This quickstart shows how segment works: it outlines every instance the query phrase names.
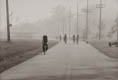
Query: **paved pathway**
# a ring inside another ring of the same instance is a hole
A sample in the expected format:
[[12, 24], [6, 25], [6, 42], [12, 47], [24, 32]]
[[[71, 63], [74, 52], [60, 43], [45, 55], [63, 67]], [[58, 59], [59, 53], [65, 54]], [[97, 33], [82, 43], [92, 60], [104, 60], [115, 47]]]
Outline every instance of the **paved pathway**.
[[117, 80], [118, 78], [118, 62], [113, 60], [106, 56], [101, 53], [90, 45], [83, 42], [80, 42], [79, 45], [68, 43], [66, 46], [64, 43], [60, 43], [56, 46], [52, 48], [48, 51], [46, 55], [38, 55], [29, 60], [10, 69], [6, 71], [1, 74], [1, 80]]

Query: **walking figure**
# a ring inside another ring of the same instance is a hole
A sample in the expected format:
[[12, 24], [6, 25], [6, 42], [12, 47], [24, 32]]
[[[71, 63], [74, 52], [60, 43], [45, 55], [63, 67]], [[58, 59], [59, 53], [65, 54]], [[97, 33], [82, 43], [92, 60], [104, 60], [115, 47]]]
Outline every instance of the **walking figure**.
[[67, 35], [65, 33], [64, 38], [64, 42], [67, 43]]
[[73, 43], [75, 43], [75, 35], [73, 35]]
[[42, 48], [45, 56], [47, 49], [48, 51], [48, 39], [47, 35], [44, 35], [43, 37], [42, 44]]
[[79, 34], [77, 34], [77, 36], [76, 41], [78, 45], [79, 42]]

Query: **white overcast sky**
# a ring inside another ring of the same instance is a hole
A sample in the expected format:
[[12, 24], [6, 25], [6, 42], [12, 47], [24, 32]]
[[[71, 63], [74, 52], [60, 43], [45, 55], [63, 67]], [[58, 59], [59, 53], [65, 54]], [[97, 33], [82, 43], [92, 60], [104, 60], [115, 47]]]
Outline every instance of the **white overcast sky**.
[[[14, 12], [14, 15], [21, 19], [21, 20], [28, 21], [35, 21], [39, 19], [43, 19], [49, 17], [51, 14], [52, 9], [59, 4], [61, 4], [67, 7], [70, 5], [71, 5], [73, 10], [76, 8], [76, 2], [77, 0], [9, 0], [10, 4], [10, 10]], [[117, 3], [118, 5], [118, 0], [103, 0], [103, 2], [105, 5], [106, 12], [107, 12], [113, 12], [113, 16], [115, 13], [116, 15], [118, 11], [117, 7], [118, 9]], [[80, 9], [86, 5], [86, 0], [78, 0], [79, 4]], [[89, 0], [89, 5], [93, 4], [94, 5], [99, 3], [99, 0]], [[112, 14], [110, 13], [111, 15], [112, 17]]]
[[[76, 9], [77, 0], [9, 0], [10, 13], [12, 10], [13, 14], [13, 18], [15, 19], [13, 23], [12, 21], [13, 26], [15, 24], [20, 24], [26, 22], [35, 22], [39, 20], [42, 20], [48, 18], [52, 15], [53, 9], [54, 8], [58, 5], [60, 4], [66, 6], [64, 7], [69, 8], [70, 5], [74, 14], [75, 11]], [[103, 20], [108, 22], [106, 23], [108, 26], [112, 26], [114, 24], [114, 20], [118, 15], [118, 0], [102, 0], [105, 5], [105, 7], [102, 11], [102, 18], [106, 20]], [[0, 26], [0, 32], [1, 30], [3, 31], [7, 29], [4, 29], [6, 25], [6, 19], [5, 15], [6, 17], [5, 2], [7, 0], [0, 0], [0, 23], [1, 21]], [[99, 4], [99, 0], [89, 0], [89, 7], [93, 6], [92, 7], [94, 10], [95, 8], [97, 12], [98, 11], [96, 14], [97, 14], [97, 17], [94, 18], [98, 18], [99, 14], [99, 12], [100, 11], [96, 9], [96, 3], [97, 4]], [[88, 0], [78, 0], [79, 4], [79, 10], [81, 13], [81, 9], [85, 8], [86, 6], [86, 1]]]
[[[68, 9], [69, 7], [67, 6], [71, 5], [73, 12], [74, 12], [76, 8], [76, 4], [77, 0], [9, 0], [10, 6], [9, 4], [10, 8], [10, 12], [11, 11], [13, 12], [13, 16], [15, 17], [18, 22], [34, 22], [41, 19], [41, 20], [49, 17], [52, 13], [53, 8], [60, 4], [66, 6]], [[118, 0], [102, 0], [105, 5], [104, 12], [103, 10], [103, 15], [105, 15], [107, 17], [111, 17], [111, 18], [115, 16], [117, 16], [118, 12]], [[86, 1], [88, 0], [78, 0], [79, 4], [79, 9], [82, 10], [80, 9], [86, 6]], [[89, 6], [94, 5], [94, 8], [96, 4], [99, 4], [99, 0], [89, 0], [89, 5], [91, 5]], [[5, 5], [5, 0], [0, 0], [2, 1], [1, 4], [4, 5]], [[2, 6], [0, 7], [4, 8], [6, 7]]]

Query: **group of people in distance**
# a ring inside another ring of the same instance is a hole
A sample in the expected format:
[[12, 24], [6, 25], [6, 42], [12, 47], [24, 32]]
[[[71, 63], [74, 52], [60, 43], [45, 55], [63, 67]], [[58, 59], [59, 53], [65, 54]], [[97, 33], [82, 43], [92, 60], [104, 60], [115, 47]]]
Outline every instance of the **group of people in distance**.
[[[46, 52], [48, 49], [48, 36], [47, 35], [43, 35], [42, 44], [42, 48], [45, 55], [46, 53]], [[73, 35], [72, 37], [73, 43], [77, 43], [78, 45], [79, 41], [79, 35]], [[67, 35], [65, 34], [63, 38], [63, 40], [66, 44], [67, 42]], [[60, 42], [62, 39], [61, 34], [60, 36]]]
[[[79, 35], [73, 35], [72, 37], [73, 43], [77, 43], [78, 45], [79, 41]], [[67, 43], [67, 39], [68, 39], [67, 35], [65, 34], [63, 38], [63, 40], [66, 44]], [[62, 36], [60, 35], [59, 39], [60, 37], [60, 42], [62, 40]]]

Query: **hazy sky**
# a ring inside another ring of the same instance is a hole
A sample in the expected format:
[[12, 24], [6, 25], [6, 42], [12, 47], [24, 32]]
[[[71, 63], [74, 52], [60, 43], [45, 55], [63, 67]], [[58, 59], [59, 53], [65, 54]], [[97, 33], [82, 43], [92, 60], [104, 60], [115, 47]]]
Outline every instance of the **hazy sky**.
[[[53, 13], [53, 8], [54, 8], [58, 5], [60, 5], [58, 4], [65, 6], [68, 10], [71, 6], [72, 13], [75, 13], [76, 9], [77, 0], [9, 0], [10, 15], [12, 11], [13, 13], [12, 17], [11, 17], [13, 21], [12, 24], [15, 25], [13, 24], [18, 24], [28, 22], [34, 22], [38, 21], [43, 20], [50, 17]], [[104, 5], [104, 8], [102, 10], [102, 20], [103, 18], [105, 22], [106, 20], [106, 26], [113, 26], [114, 24], [114, 20], [118, 15], [118, 0], [102, 0]], [[6, 28], [6, 22], [5, 18], [6, 19], [5, 15], [6, 11], [5, 4], [5, 0], [0, 0], [0, 21], [3, 21], [0, 23], [0, 31], [2, 30], [1, 28], [3, 28], [5, 30], [4, 28]], [[94, 11], [95, 16], [93, 15], [92, 17], [92, 15], [89, 17], [96, 18], [98, 21], [99, 14], [99, 9], [96, 8], [96, 4], [99, 4], [99, 0], [89, 0], [89, 8], [92, 8]], [[86, 1], [88, 0], [78, 0], [79, 8], [79, 14], [83, 15], [80, 17], [83, 19], [87, 15], [83, 14], [82, 9], [85, 9], [86, 7]], [[84, 23], [81, 24], [85, 25], [85, 19], [84, 19]], [[99, 22], [97, 21], [96, 21], [97, 24]], [[2, 27], [1, 25], [2, 23]]]
[[[77, 0], [9, 0], [10, 4], [10, 11], [13, 11], [15, 17], [17, 17], [21, 22], [24, 21], [30, 22], [39, 20], [40, 19], [44, 19], [48, 17], [52, 14], [52, 9], [59, 4], [63, 5], [68, 8], [69, 8], [70, 4], [71, 5], [73, 12], [74, 12], [76, 8], [76, 4]], [[115, 16], [117, 14], [118, 10], [117, 8], [118, 6], [117, 7], [118, 1], [116, 0], [103, 0], [104, 5], [105, 3], [104, 14], [110, 16], [108, 15], [112, 15], [109, 17]], [[86, 0], [78, 0], [79, 4], [79, 7], [80, 9], [86, 6]], [[89, 4], [90, 6], [92, 5], [95, 9], [95, 5], [99, 3], [99, 0], [89, 0]], [[107, 13], [109, 14], [106, 14]]]
[[[68, 8], [71, 6], [72, 9], [71, 9], [73, 13], [75, 12], [76, 8], [77, 0], [9, 0], [10, 12], [12, 11], [13, 12], [13, 16], [11, 17], [15, 20], [13, 20], [13, 25], [15, 22], [15, 24], [19, 23], [28, 22], [34, 22], [38, 20], [41, 20], [47, 18], [51, 16], [53, 11], [53, 8], [60, 4], [60, 5], [64, 5], [67, 9]], [[110, 19], [114, 19], [117, 16], [118, 12], [118, 0], [102, 0], [103, 2], [104, 5], [105, 3], [105, 7], [102, 12], [103, 13], [103, 17], [107, 19], [107, 17], [110, 21]], [[6, 19], [5, 18], [5, 0], [0, 0], [1, 2], [0, 1], [0, 6], [2, 14], [2, 20]], [[89, 0], [89, 7], [91, 7], [96, 10], [98, 11], [100, 10], [96, 8], [96, 4], [99, 4], [99, 0]], [[86, 7], [86, 1], [88, 0], [78, 0], [79, 4], [79, 11], [81, 15], [82, 11], [81, 13], [82, 10], [81, 9]]]
[[54, 1], [50, 0], [10, 0], [11, 11], [13, 11], [15, 15], [16, 16], [23, 20], [34, 21], [38, 19], [43, 19], [49, 16], [50, 14], [51, 7], [52, 9], [56, 4], [55, 5]]

